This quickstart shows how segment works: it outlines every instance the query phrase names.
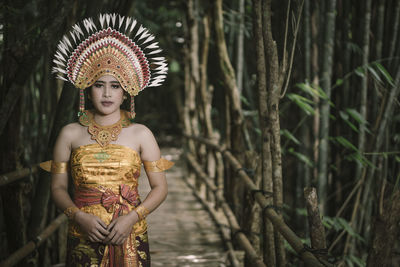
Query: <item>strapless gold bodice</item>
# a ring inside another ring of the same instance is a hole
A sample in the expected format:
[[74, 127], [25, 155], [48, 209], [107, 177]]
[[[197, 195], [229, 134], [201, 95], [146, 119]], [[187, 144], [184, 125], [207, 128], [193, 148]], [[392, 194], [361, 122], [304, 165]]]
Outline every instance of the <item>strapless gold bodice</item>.
[[[128, 185], [131, 189], [137, 193], [138, 179], [140, 175], [141, 163], [142, 163], [138, 152], [126, 146], [116, 144], [112, 144], [102, 147], [96, 143], [78, 147], [72, 152], [70, 162], [71, 174], [74, 186], [74, 191], [84, 190], [88, 188], [95, 188], [101, 191], [112, 189], [113, 194], [120, 195], [120, 184]], [[81, 207], [82, 211], [96, 215], [108, 225], [112, 219], [112, 212], [107, 210], [102, 204], [94, 204]], [[147, 228], [146, 221], [143, 220], [134, 225], [134, 229], [137, 234], [144, 232]], [[80, 229], [74, 222], [70, 222], [69, 233], [78, 236], [82, 236]], [[124, 204], [128, 206], [130, 212], [135, 206], [125, 201]]]
[[78, 147], [71, 153], [71, 174], [76, 188], [79, 187], [104, 186], [117, 191], [120, 184], [127, 184], [137, 188], [137, 180], [140, 176], [141, 160], [139, 154], [134, 150], [128, 147], [122, 145], [112, 144], [102, 147], [96, 143]]

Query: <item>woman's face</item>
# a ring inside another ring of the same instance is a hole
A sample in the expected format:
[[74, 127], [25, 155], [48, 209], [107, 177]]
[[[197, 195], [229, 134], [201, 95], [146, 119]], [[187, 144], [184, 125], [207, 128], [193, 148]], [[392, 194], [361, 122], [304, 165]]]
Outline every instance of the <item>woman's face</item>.
[[105, 75], [101, 77], [92, 85], [90, 94], [92, 103], [97, 112], [104, 115], [112, 114], [120, 109], [120, 105], [122, 104], [124, 92], [120, 84], [117, 79], [110, 75]]

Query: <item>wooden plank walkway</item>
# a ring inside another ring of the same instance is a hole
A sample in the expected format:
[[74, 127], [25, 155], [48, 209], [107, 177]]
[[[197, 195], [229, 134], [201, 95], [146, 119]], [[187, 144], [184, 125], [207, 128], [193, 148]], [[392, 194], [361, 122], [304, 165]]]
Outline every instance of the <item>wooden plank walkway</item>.
[[[226, 266], [226, 260], [227, 256], [218, 230], [208, 213], [202, 206], [192, 193], [191, 189], [186, 185], [182, 178], [186, 173], [181, 156], [182, 151], [174, 148], [168, 148], [162, 151], [163, 156], [175, 162], [175, 166], [167, 172], [167, 178], [169, 190], [168, 197], [162, 205], [147, 218], [149, 226], [149, 239], [152, 262], [152, 266], [190, 266], [219, 267]], [[142, 199], [144, 199], [150, 189], [143, 170], [142, 175], [139, 181], [139, 191]]]

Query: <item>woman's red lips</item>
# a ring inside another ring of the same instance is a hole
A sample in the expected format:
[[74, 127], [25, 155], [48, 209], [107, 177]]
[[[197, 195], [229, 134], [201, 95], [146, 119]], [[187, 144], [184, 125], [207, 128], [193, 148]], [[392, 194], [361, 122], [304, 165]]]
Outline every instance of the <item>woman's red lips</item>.
[[104, 106], [109, 106], [113, 104], [113, 102], [111, 101], [103, 101], [100, 103]]

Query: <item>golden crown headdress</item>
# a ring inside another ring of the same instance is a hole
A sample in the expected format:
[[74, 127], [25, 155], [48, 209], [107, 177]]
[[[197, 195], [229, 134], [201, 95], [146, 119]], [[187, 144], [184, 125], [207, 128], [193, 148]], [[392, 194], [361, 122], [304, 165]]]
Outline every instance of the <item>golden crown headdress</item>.
[[123, 88], [131, 97], [131, 107], [132, 119], [134, 116], [134, 103], [133, 98], [142, 90], [147, 87], [153, 87], [160, 86], [164, 81], [167, 75], [168, 65], [165, 57], [159, 55], [162, 51], [157, 42], [154, 41], [155, 37], [146, 28], [141, 25], [132, 17], [126, 17], [115, 14], [100, 14], [96, 24], [92, 18], [87, 18], [82, 21], [85, 31], [82, 28], [78, 23], [73, 26], [71, 31], [62, 38], [58, 44], [56, 53], [53, 60], [53, 72], [57, 74], [57, 78], [65, 81], [69, 81], [76, 87], [80, 89], [80, 114], [84, 109], [84, 97], [83, 90], [91, 86], [103, 75], [111, 75], [117, 79]]

